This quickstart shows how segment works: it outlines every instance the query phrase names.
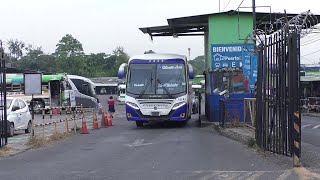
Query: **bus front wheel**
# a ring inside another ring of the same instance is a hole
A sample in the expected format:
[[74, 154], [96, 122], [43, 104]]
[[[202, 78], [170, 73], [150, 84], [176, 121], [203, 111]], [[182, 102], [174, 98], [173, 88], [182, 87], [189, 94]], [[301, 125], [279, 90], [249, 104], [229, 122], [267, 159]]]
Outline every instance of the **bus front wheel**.
[[136, 126], [139, 127], [143, 127], [143, 122], [139, 121], [136, 121]]

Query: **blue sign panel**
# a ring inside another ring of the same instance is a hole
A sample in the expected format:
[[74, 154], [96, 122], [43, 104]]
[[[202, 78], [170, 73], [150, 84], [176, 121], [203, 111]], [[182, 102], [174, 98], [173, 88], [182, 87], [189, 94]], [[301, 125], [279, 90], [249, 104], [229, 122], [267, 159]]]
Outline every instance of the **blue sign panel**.
[[215, 68], [237, 68], [242, 67], [242, 54], [243, 45], [238, 44], [212, 44], [211, 47], [212, 53], [211, 51], [212, 57], [212, 67]]
[[248, 87], [247, 85], [248, 90], [254, 90], [254, 85], [257, 79], [257, 59], [256, 55], [252, 54], [254, 48], [253, 44], [246, 45], [242, 44], [212, 44], [211, 46], [212, 64], [212, 68], [214, 69], [219, 68], [217, 69], [224, 68], [241, 68], [243, 72], [244, 80], [245, 81], [249, 81]]
[[257, 74], [258, 76], [257, 67], [257, 56], [252, 56], [251, 61], [251, 69], [250, 84], [250, 90], [254, 90], [255, 88], [255, 84], [257, 80]]

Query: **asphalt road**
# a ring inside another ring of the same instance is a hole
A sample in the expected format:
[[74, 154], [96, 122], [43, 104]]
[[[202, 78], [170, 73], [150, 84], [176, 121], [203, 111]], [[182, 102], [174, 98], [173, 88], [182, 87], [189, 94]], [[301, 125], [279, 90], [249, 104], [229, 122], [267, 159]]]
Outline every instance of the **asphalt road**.
[[302, 136], [302, 162], [307, 166], [316, 168], [320, 168], [320, 120], [320, 116], [318, 117], [302, 116], [301, 122]]
[[133, 122], [128, 122], [125, 120], [124, 105], [117, 105], [112, 127], [92, 131], [88, 134], [84, 135], [80, 134], [74, 136], [69, 139], [56, 143], [43, 148], [33, 150], [11, 157], [0, 160], [0, 179], [30, 179], [34, 180], [55, 179], [145, 179], [248, 179], [299, 179], [291, 165], [286, 165], [272, 159], [265, 158], [253, 151], [248, 149], [245, 145], [222, 136], [210, 126], [199, 128], [195, 125], [196, 116], [185, 126], [177, 124], [157, 123], [147, 125], [142, 128], [137, 128]]

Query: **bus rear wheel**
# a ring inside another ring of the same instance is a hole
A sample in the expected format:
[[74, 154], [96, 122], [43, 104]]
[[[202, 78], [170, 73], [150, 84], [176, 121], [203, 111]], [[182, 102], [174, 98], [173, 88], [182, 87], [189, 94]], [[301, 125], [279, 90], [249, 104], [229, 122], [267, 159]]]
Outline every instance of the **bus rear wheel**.
[[139, 127], [143, 127], [143, 122], [139, 121], [136, 121], [136, 126]]

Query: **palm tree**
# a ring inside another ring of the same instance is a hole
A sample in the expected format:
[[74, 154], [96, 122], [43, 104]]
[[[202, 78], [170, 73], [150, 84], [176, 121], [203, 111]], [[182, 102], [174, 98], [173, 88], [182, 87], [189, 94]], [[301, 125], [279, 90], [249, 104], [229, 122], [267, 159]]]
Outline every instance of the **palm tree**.
[[23, 51], [25, 47], [25, 43], [21, 41], [17, 40], [19, 39], [12, 40], [14, 39], [9, 39], [7, 43], [9, 51], [10, 51], [10, 56], [16, 58], [14, 59], [18, 59], [23, 56]]

